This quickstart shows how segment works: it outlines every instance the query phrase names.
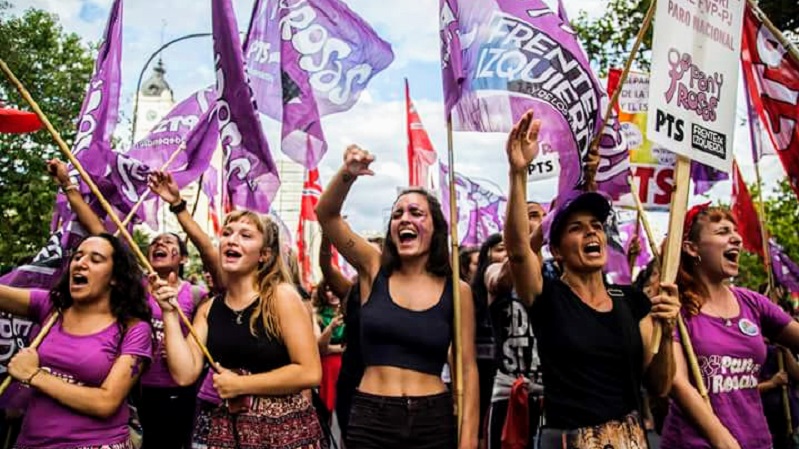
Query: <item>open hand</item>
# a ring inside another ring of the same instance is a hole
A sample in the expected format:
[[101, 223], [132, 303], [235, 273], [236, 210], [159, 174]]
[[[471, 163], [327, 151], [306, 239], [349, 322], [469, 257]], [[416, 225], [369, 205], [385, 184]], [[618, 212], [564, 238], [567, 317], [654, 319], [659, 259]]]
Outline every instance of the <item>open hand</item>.
[[511, 170], [515, 172], [523, 172], [527, 170], [529, 165], [537, 156], [539, 152], [538, 134], [540, 130], [541, 124], [540, 120], [533, 119], [534, 115], [533, 110], [528, 110], [514, 126], [509, 135], [506, 146], [507, 155]]
[[365, 175], [374, 175], [374, 173], [369, 167], [371, 163], [376, 159], [367, 151], [362, 149], [356, 145], [349, 145], [345, 151], [344, 156], [344, 167], [347, 173], [353, 177], [357, 177]]
[[163, 200], [171, 205], [177, 205], [181, 200], [180, 192], [178, 185], [169, 172], [155, 170], [150, 173], [148, 180], [148, 185], [151, 191], [163, 199]]

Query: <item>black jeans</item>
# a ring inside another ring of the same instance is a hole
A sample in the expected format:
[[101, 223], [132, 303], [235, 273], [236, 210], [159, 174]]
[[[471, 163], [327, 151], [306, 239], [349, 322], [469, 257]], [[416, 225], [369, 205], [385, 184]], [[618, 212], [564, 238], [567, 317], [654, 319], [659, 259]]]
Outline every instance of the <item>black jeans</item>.
[[143, 431], [143, 449], [174, 449], [189, 448], [193, 424], [197, 390], [195, 386], [186, 387], [166, 388], [142, 387], [138, 408], [139, 416]]
[[346, 442], [347, 449], [403, 449], [407, 448], [422, 449], [453, 449], [456, 445], [456, 430], [452, 395], [448, 392], [424, 397], [387, 397], [371, 395], [359, 391], [354, 394]]

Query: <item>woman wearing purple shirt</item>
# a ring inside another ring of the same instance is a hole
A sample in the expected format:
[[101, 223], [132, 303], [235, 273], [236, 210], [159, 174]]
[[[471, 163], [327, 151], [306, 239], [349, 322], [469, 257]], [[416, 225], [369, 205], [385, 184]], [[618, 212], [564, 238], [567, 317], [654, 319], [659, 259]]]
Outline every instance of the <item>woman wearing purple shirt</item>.
[[767, 298], [749, 290], [729, 286], [729, 279], [738, 275], [742, 241], [733, 218], [725, 209], [696, 206], [686, 216], [678, 281], [683, 307], [682, 314], [698, 360], [712, 408], [707, 406], [694, 386], [677, 334], [674, 353], [677, 370], [672, 391], [672, 402], [664, 426], [661, 444], [662, 449], [771, 449], [772, 443], [757, 388], [759, 374], [766, 357], [765, 337], [794, 348], [799, 347], [799, 325]]
[[129, 409], [125, 399], [151, 358], [152, 346], [150, 311], [141, 282], [142, 274], [131, 254], [110, 234], [87, 237], [72, 256], [67, 271], [52, 291], [18, 289], [0, 285], [0, 308], [5, 312], [25, 316], [42, 325], [56, 311], [60, 316], [37, 350], [25, 348], [11, 360], [8, 370], [11, 377], [34, 389], [15, 448], [20, 449], [91, 449], [95, 448], [132, 449], [128, 427]]
[[[196, 386], [181, 387], [172, 378], [166, 364], [166, 353], [163, 343], [163, 323], [161, 311], [152, 295], [148, 293], [147, 299], [152, 311], [152, 323], [156, 337], [153, 363], [142, 376], [140, 394], [136, 403], [142, 428], [145, 435], [142, 449], [179, 449], [188, 443], [193, 423], [196, 394]], [[168, 232], [156, 236], [150, 243], [147, 249], [148, 260], [160, 279], [167, 280], [171, 286], [178, 290], [177, 302], [187, 317], [192, 317], [198, 302], [207, 296], [207, 291], [203, 288], [193, 286], [183, 279], [184, 265], [188, 258], [188, 248], [182, 239], [176, 234]], [[77, 216], [79, 221], [89, 233], [95, 235], [106, 232], [105, 225], [85, 201], [79, 191], [71, 187], [66, 164], [58, 160], [51, 160], [48, 164], [48, 169], [67, 196], [70, 206]], [[188, 329], [183, 326], [183, 334], [188, 335]], [[185, 210], [185, 201], [181, 203]]]

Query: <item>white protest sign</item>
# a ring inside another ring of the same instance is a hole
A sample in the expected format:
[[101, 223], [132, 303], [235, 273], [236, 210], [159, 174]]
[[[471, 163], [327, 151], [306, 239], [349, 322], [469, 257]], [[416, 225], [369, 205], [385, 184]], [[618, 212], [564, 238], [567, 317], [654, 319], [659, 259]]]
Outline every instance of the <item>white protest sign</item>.
[[723, 171], [728, 171], [732, 168], [735, 118], [741, 46], [741, 37], [745, 0], [661, 0], [657, 6], [653, 44], [647, 134], [650, 140], [676, 153]]

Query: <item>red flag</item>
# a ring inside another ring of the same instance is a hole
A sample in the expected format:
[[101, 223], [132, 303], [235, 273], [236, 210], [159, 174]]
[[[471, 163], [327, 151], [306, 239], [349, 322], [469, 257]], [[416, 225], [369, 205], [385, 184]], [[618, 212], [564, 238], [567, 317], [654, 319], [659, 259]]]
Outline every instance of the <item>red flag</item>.
[[315, 168], [306, 172], [306, 178], [304, 182], [301, 200], [300, 216], [298, 226], [297, 234], [298, 260], [301, 271], [301, 277], [303, 282], [306, 287], [310, 287], [312, 280], [312, 274], [313, 270], [310, 251], [311, 238], [313, 237], [313, 230], [310, 226], [306, 227], [307, 222], [316, 222], [317, 220], [315, 209], [322, 191], [318, 169]]
[[744, 248], [750, 252], [758, 255], [763, 259], [763, 244], [761, 228], [759, 218], [746, 184], [743, 179], [737, 162], [734, 162], [733, 173], [733, 187], [731, 212], [737, 221], [738, 231], [742, 238]]
[[752, 104], [765, 128], [780, 158], [794, 192], [799, 196], [799, 94], [799, 61], [792, 57], [789, 51], [775, 35], [764, 25], [750, 5], [746, 5], [742, 49], [743, 70], [747, 88]]
[[430, 180], [429, 175], [429, 167], [435, 162], [437, 157], [431, 141], [410, 98], [409, 87], [407, 79], [405, 81], [406, 106], [407, 122], [408, 144], [407, 152], [408, 156], [409, 178], [409, 186], [414, 186], [429, 187]]
[[0, 107], [0, 133], [27, 133], [39, 130], [43, 126], [37, 115], [31, 112], [22, 111], [10, 108]]

